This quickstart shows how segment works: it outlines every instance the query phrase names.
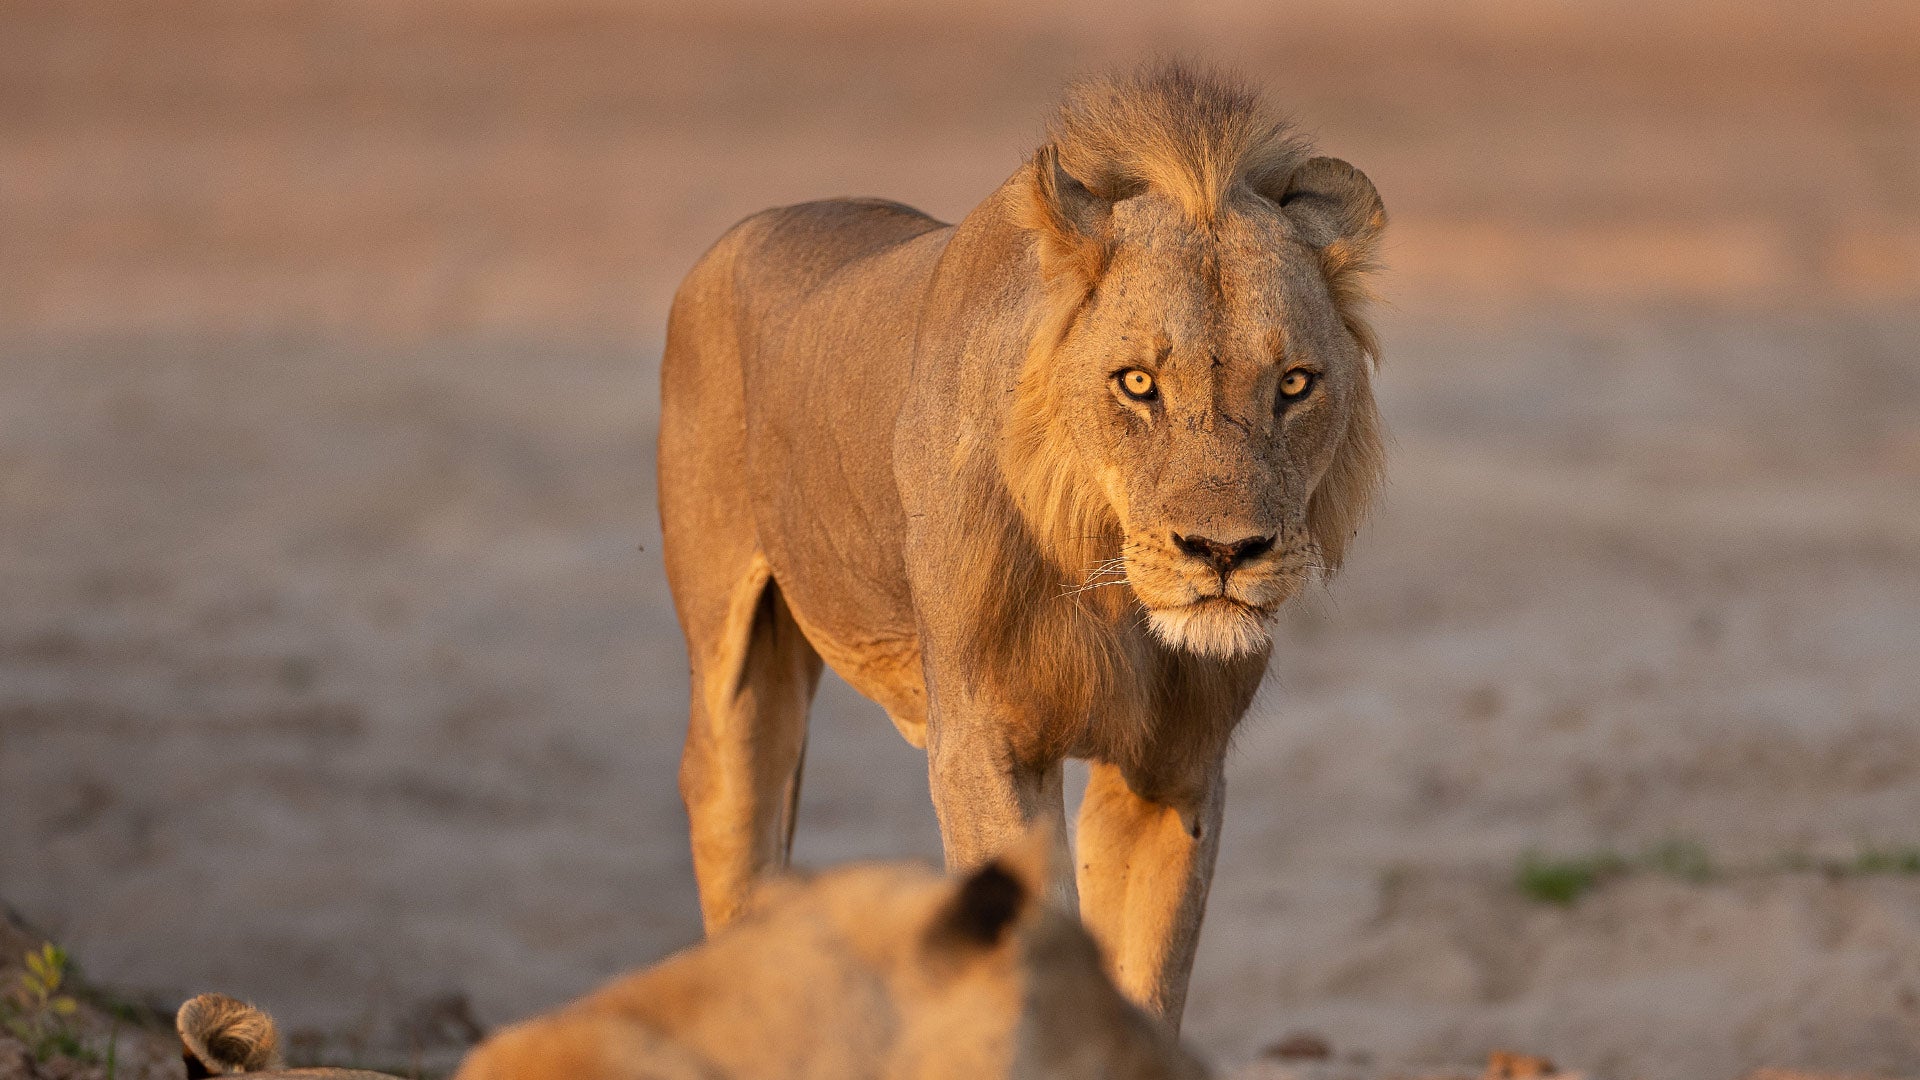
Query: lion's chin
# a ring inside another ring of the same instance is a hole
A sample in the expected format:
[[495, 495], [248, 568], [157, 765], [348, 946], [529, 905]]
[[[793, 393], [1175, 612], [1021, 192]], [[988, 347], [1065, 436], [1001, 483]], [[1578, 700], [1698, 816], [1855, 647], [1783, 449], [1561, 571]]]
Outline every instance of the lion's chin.
[[1165, 645], [1212, 659], [1229, 660], [1251, 655], [1266, 648], [1270, 642], [1268, 625], [1271, 615], [1249, 605], [1225, 598], [1216, 597], [1177, 607], [1150, 609], [1148, 624], [1156, 637]]

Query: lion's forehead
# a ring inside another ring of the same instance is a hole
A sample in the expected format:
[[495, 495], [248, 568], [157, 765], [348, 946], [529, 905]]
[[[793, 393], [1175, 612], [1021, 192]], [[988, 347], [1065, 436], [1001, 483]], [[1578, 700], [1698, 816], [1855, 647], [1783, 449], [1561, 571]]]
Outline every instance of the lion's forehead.
[[1162, 225], [1120, 244], [1109, 277], [1096, 292], [1091, 322], [1105, 325], [1107, 346], [1174, 363], [1228, 361], [1270, 364], [1295, 354], [1337, 352], [1339, 317], [1311, 252], [1280, 231], [1223, 228], [1213, 237], [1187, 226]]

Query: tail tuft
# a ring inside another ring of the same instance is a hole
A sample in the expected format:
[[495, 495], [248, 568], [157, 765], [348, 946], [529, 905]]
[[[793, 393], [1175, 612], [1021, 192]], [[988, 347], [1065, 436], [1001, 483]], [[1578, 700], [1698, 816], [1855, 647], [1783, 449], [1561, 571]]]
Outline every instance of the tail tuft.
[[281, 1067], [277, 1032], [270, 1016], [258, 1008], [226, 995], [201, 994], [182, 1005], [175, 1019], [190, 1080], [229, 1074], [253, 1072]]

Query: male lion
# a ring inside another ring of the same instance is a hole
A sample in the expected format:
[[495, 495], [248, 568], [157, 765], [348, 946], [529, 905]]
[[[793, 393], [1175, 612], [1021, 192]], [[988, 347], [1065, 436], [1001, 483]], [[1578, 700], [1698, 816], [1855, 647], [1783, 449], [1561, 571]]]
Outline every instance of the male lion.
[[1269, 618], [1313, 572], [1336, 569], [1377, 485], [1383, 453], [1368, 373], [1375, 346], [1362, 306], [1385, 211], [1370, 181], [1346, 162], [1316, 156], [1244, 88], [1218, 77], [1170, 67], [1079, 84], [1066, 99], [1045, 146], [957, 226], [884, 200], [837, 200], [766, 211], [735, 226], [687, 275], [672, 307], [663, 366], [659, 488], [666, 564], [692, 665], [692, 712], [681, 772], [704, 919], [711, 930], [737, 915], [757, 878], [784, 865], [791, 843], [809, 705], [824, 661], [886, 710], [903, 736], [928, 752], [932, 794], [950, 866], [975, 866], [1036, 819], [1063, 819], [1061, 760], [1072, 755], [1093, 763], [1079, 824], [1078, 903], [1124, 991], [1177, 1027], [1218, 842], [1226, 745], [1266, 670]]

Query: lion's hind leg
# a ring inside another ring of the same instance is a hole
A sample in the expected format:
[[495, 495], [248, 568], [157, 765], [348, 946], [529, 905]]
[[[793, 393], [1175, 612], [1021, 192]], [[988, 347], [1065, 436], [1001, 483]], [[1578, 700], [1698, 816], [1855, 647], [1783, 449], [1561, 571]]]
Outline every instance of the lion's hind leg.
[[704, 920], [710, 934], [738, 914], [759, 878], [787, 865], [797, 809], [810, 703], [822, 672], [822, 659], [804, 638], [762, 556], [755, 553], [746, 576], [736, 582], [715, 641], [688, 643], [694, 659], [690, 725], [680, 770], [680, 787], [690, 821], [692, 850]]

